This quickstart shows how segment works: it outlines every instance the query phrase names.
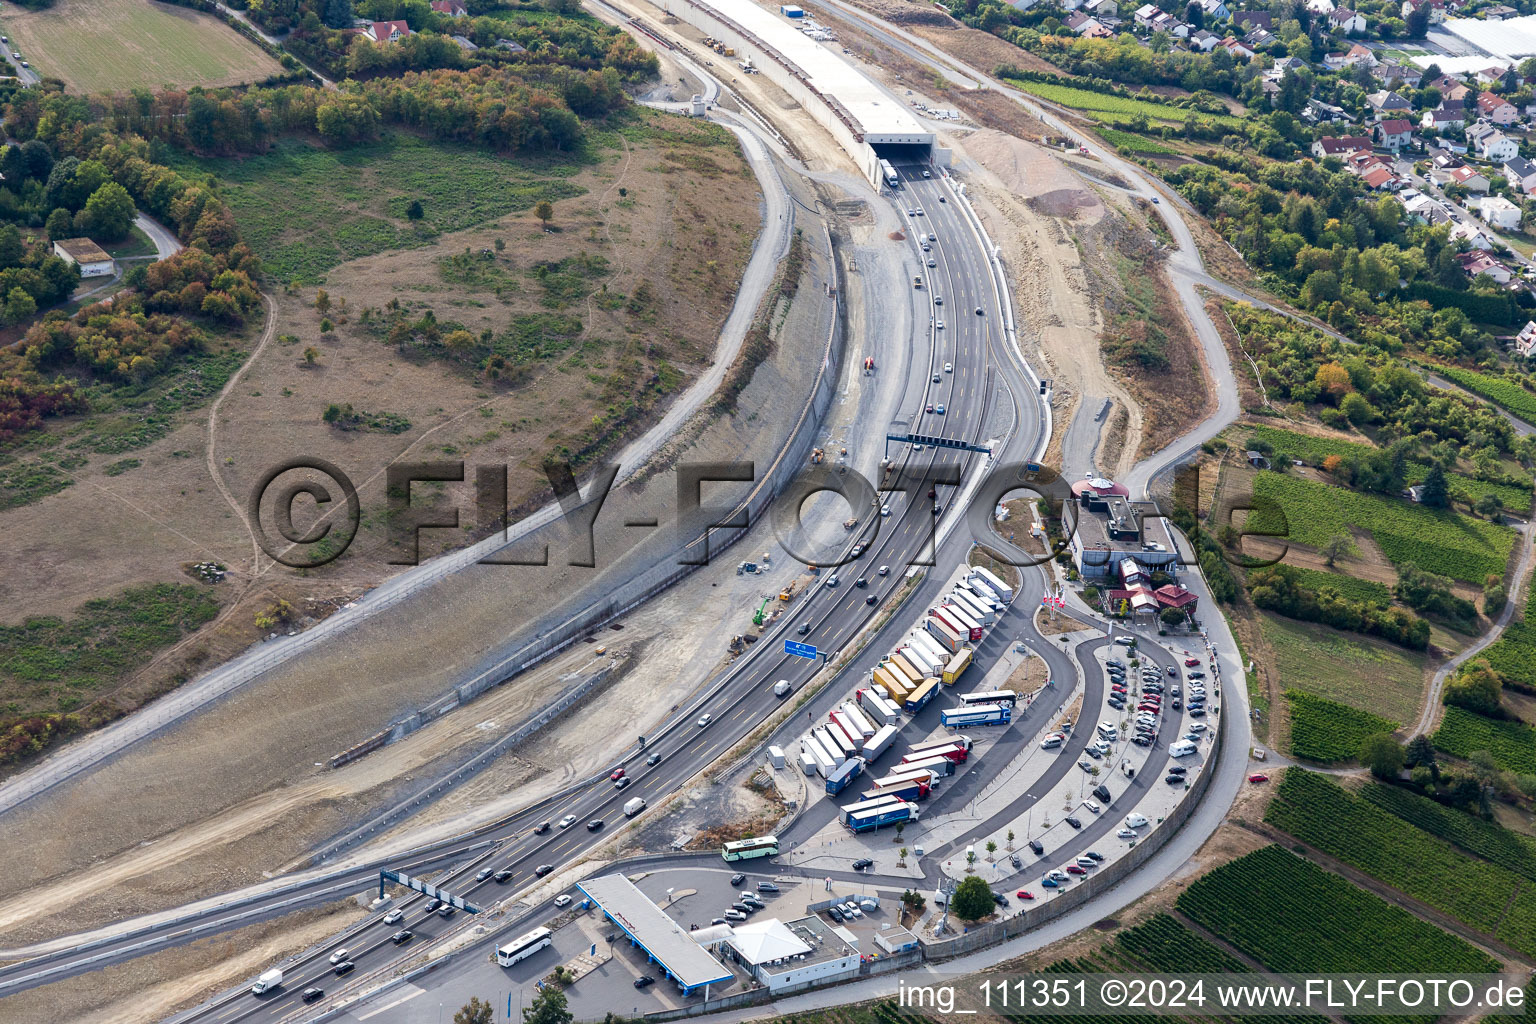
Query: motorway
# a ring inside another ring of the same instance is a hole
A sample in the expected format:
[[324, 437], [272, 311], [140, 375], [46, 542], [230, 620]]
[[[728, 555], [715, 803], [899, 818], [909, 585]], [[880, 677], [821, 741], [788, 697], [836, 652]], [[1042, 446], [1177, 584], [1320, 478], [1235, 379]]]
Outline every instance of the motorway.
[[[887, 495], [893, 514], [886, 520], [869, 510], [860, 529], [845, 540], [869, 545], [857, 563], [836, 571], [847, 581], [838, 587], [818, 586], [726, 672], [710, 699], [683, 712], [626, 763], [636, 781], [618, 793], [604, 776], [459, 840], [436, 844], [405, 860], [439, 863], [458, 855], [462, 864], [444, 885], [485, 863], [515, 872], [504, 889], [492, 881], [465, 884], [457, 895], [492, 902], [496, 892], [514, 892], [536, 881], [538, 865], [561, 865], [606, 840], [606, 832], [622, 820], [622, 803], [639, 795], [652, 802], [684, 788], [702, 769], [724, 755], [780, 705], [771, 691], [774, 680], [788, 679], [798, 691], [821, 666], [783, 653], [781, 641], [786, 635], [834, 653], [847, 644], [879, 610], [880, 602], [899, 586], [912, 557], [932, 546], [938, 518], [931, 505], [947, 506], [957, 491], [953, 486], [938, 485], [936, 503], [916, 488], [909, 501], [897, 492]], [[925, 212], [908, 218], [915, 233], [935, 234], [939, 240], [926, 255], [910, 237], [912, 277], [922, 273], [927, 287], [910, 291], [921, 338], [914, 351], [927, 354], [912, 367], [882, 367], [876, 372], [904, 375], [906, 426], [913, 432], [979, 442], [988, 417], [989, 366], [1000, 337], [1001, 310], [983, 247], [962, 214], [947, 180], [922, 178], [920, 166], [907, 163], [898, 202]], [[374, 864], [235, 906], [178, 915], [99, 946], [65, 948], [0, 970], [0, 993], [72, 976], [100, 967], [236, 923], [247, 923], [358, 890], [377, 877]], [[301, 960], [285, 967], [292, 979], [272, 998], [254, 1001], [241, 989], [221, 996], [180, 1019], [234, 1021], [293, 1010], [304, 986], [330, 976], [329, 965]], [[396, 950], [377, 916], [336, 941], [354, 948], [359, 975], [379, 968]], [[925, 484], [946, 463], [966, 469], [980, 457], [909, 448], [892, 453], [898, 470]], [[452, 930], [461, 921], [427, 917], [419, 911], [420, 897], [408, 900], [406, 925], [418, 934], [412, 948]], [[1046, 439], [1035, 436], [1038, 417], [1017, 417], [1021, 428], [1013, 446], [1036, 451]], [[536, 835], [534, 825], [574, 814], [578, 824]], [[871, 582], [867, 590], [851, 585], [860, 566]], [[609, 824], [591, 833], [580, 824], [598, 818]], [[881, 563], [893, 567], [886, 578], [872, 572]], [[712, 717], [705, 729], [692, 724], [703, 713]], [[655, 767], [643, 767], [646, 756], [663, 755]]]

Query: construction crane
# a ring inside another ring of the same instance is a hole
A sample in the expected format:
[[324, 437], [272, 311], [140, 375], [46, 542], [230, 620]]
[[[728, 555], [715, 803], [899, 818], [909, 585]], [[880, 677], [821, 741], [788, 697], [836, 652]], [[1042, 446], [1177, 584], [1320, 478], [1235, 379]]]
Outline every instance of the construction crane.
[[764, 598], [762, 603], [753, 616], [753, 624], [756, 626], [762, 626], [765, 620], [765, 610], [771, 598]]

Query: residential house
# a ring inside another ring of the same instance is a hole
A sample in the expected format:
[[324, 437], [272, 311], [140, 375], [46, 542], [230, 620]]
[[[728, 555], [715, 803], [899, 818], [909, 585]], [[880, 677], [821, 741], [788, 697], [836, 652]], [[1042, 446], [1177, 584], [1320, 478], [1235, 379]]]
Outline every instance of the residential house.
[[1251, 60], [1255, 55], [1255, 51], [1250, 48], [1234, 37], [1228, 36], [1219, 44], [1236, 58], [1246, 61]]
[[1089, 38], [1103, 38], [1113, 34], [1099, 22], [1080, 9], [1069, 14], [1063, 23], [1069, 30], [1079, 35]]
[[1519, 11], [1506, 5], [1496, 5], [1485, 8], [1480, 12], [1486, 20], [1495, 21], [1501, 21], [1518, 16]]
[[362, 35], [376, 43], [394, 43], [411, 34], [408, 24], [403, 20], [371, 22], [364, 26], [348, 30], [354, 33]]
[[1376, 120], [1406, 117], [1412, 113], [1412, 104], [1400, 95], [1387, 89], [1367, 95], [1367, 102]]
[[1261, 28], [1272, 31], [1274, 27], [1272, 16], [1268, 11], [1251, 11], [1243, 10], [1234, 14], [1232, 19], [1237, 26], [1247, 29]]
[[1194, 29], [1191, 25], [1171, 18], [1172, 24], [1166, 29], [1175, 39], [1182, 40], [1186, 40]]
[[477, 44], [463, 35], [451, 35], [449, 38], [464, 51], [473, 51], [479, 48]]
[[1164, 13], [1157, 7], [1151, 4], [1144, 4], [1136, 10], [1133, 16], [1133, 21], [1137, 27], [1150, 31], [1153, 23], [1156, 18]]
[[1516, 157], [1505, 161], [1503, 167], [1504, 175], [1510, 184], [1526, 194], [1536, 193], [1536, 163], [1521, 157]]
[[1021, 12], [1029, 10], [1039, 2], [1039, 0], [1010, 0], [1010, 7]]
[[1464, 109], [1459, 104], [1452, 106], [1442, 106], [1433, 110], [1425, 112], [1420, 121], [1420, 127], [1427, 129], [1434, 129], [1442, 131], [1453, 129], [1459, 129], [1465, 126], [1466, 116]]
[[1373, 78], [1388, 89], [1404, 88], [1418, 89], [1422, 78], [1422, 72], [1415, 67], [1391, 62], [1381, 62], [1372, 71]]
[[1433, 169], [1440, 170], [1448, 170], [1452, 168], [1464, 166], [1464, 162], [1453, 152], [1440, 148], [1439, 143], [1443, 140], [1433, 140], [1427, 147], [1431, 154], [1430, 161]]
[[1477, 95], [1475, 108], [1479, 116], [1496, 125], [1507, 126], [1517, 122], [1520, 113], [1512, 104], [1492, 92], [1483, 91]]
[[1304, 7], [1309, 13], [1319, 16], [1325, 16], [1331, 13], [1335, 9], [1332, 0], [1305, 0]]
[[1381, 146], [1396, 153], [1409, 147], [1414, 142], [1412, 134], [1413, 128], [1411, 121], [1404, 119], [1389, 119], [1378, 123], [1376, 127], [1377, 138]]
[[1447, 240], [1454, 245], [1465, 244], [1470, 248], [1486, 252], [1493, 250], [1494, 242], [1488, 234], [1474, 223], [1467, 223], [1457, 222], [1452, 226]]
[[[1439, 0], [1433, 0], [1429, 4], [1429, 25], [1436, 25], [1443, 24], [1446, 16], [1445, 4]], [[1426, 0], [1403, 0], [1400, 9], [1400, 15], [1405, 21], [1416, 7], [1422, 5]]]
[[1292, 56], [1275, 59], [1268, 73], [1278, 80], [1288, 71], [1299, 71], [1307, 68], [1306, 62]]
[[1454, 77], [1446, 74], [1424, 83], [1421, 83], [1423, 87], [1436, 89], [1440, 94], [1443, 101], [1464, 101], [1473, 92], [1466, 84]]
[[1400, 184], [1400, 180], [1394, 171], [1387, 165], [1380, 163], [1376, 163], [1359, 175], [1362, 181], [1371, 189], [1377, 191], [1392, 190]]
[[1516, 89], [1524, 81], [1518, 73], [1505, 66], [1495, 65], [1475, 72], [1473, 78], [1478, 84], [1491, 87], [1502, 86], [1508, 89]]
[[435, 12], [452, 17], [463, 17], [468, 15], [468, 9], [461, 0], [431, 0], [430, 7]]
[[1209, 53], [1220, 43], [1219, 37], [1203, 29], [1192, 33], [1188, 40], [1189, 46], [1202, 52]]
[[1242, 37], [1243, 44], [1252, 50], [1256, 51], [1272, 44], [1276, 41], [1277, 37], [1264, 28], [1254, 28]]
[[1468, 152], [1467, 143], [1453, 136], [1442, 136], [1426, 142], [1426, 147], [1432, 158], [1437, 158], [1442, 154], [1448, 157], [1457, 157], [1466, 156]]
[[1301, 115], [1303, 119], [1312, 123], [1318, 123], [1342, 121], [1348, 120], [1348, 114], [1340, 107], [1325, 103], [1319, 100], [1310, 99], [1304, 108]]
[[1205, 18], [1208, 22], [1228, 19], [1232, 15], [1224, 0], [1198, 0]]
[[1467, 128], [1467, 138], [1470, 146], [1484, 160], [1499, 163], [1519, 155], [1518, 143], [1489, 124], [1480, 121]]
[[1372, 148], [1372, 140], [1364, 137], [1323, 137], [1314, 142], [1311, 150], [1314, 157], [1319, 160], [1329, 156], [1344, 157], [1352, 153], [1359, 152], [1369, 153]]
[[1330, 27], [1333, 31], [1345, 34], [1357, 34], [1365, 32], [1367, 28], [1367, 22], [1364, 16], [1348, 8], [1337, 8], [1328, 14], [1327, 18]]
[[74, 238], [55, 241], [52, 247], [54, 254], [67, 262], [78, 266], [82, 277], [86, 278], [112, 275], [115, 271], [115, 263], [112, 257], [89, 238]]
[[1369, 47], [1359, 43], [1354, 43], [1345, 53], [1346, 63], [1351, 64], [1362, 63], [1373, 68], [1379, 63], [1374, 51]]
[[1471, 252], [1459, 254], [1456, 259], [1469, 278], [1475, 278], [1481, 275], [1486, 275], [1500, 285], [1507, 285], [1512, 279], [1512, 272], [1486, 252], [1478, 250]]
[[1480, 201], [1478, 209], [1480, 218], [1495, 228], [1510, 230], [1518, 230], [1521, 220], [1521, 211], [1519, 207], [1502, 196], [1493, 195], [1484, 198]]
[[514, 54], [527, 53], [526, 47], [516, 41], [504, 38], [498, 38], [496, 45], [497, 48], [506, 50]]
[[1090, 2], [1083, 4], [1081, 9], [1085, 10], [1097, 19], [1117, 17], [1119, 12], [1116, 0], [1090, 0]]
[[1536, 321], [1529, 321], [1515, 337], [1513, 343], [1513, 347], [1518, 354], [1528, 358], [1536, 347]]
[[1451, 168], [1444, 173], [1446, 182], [1462, 186], [1471, 192], [1488, 193], [1490, 186], [1490, 179], [1473, 167], [1463, 166]]
[[1432, 227], [1453, 223], [1453, 219], [1442, 204], [1431, 196], [1416, 192], [1409, 192], [1401, 195], [1405, 210], [1408, 216], [1421, 223]]

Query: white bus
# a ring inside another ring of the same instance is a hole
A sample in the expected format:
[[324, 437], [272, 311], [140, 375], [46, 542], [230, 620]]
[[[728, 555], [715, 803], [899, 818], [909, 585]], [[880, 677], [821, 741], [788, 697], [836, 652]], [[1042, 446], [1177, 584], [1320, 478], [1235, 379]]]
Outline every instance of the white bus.
[[498, 948], [496, 952], [498, 966], [509, 967], [551, 945], [552, 931], [546, 927], [540, 927]]

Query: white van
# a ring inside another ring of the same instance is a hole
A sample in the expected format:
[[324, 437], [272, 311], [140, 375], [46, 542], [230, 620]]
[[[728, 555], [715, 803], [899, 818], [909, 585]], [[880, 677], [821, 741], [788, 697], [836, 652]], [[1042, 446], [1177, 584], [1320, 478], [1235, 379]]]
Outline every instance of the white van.
[[1125, 822], [1126, 827], [1133, 829], [1141, 828], [1148, 825], [1148, 819], [1143, 815], [1134, 811], [1126, 817]]
[[1054, 733], [1046, 736], [1042, 741], [1040, 745], [1041, 749], [1052, 749], [1060, 747], [1063, 743], [1064, 737], [1058, 733]]
[[1196, 753], [1196, 746], [1193, 742], [1186, 740], [1181, 740], [1172, 744], [1169, 748], [1169, 756], [1176, 758], [1190, 755]]
[[1113, 741], [1115, 739], [1117, 730], [1113, 724], [1107, 723], [1098, 723], [1097, 730], [1105, 739]]

